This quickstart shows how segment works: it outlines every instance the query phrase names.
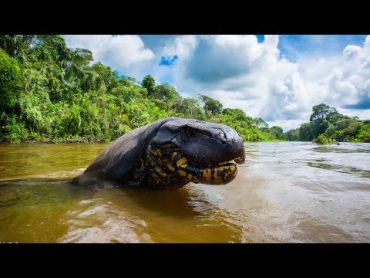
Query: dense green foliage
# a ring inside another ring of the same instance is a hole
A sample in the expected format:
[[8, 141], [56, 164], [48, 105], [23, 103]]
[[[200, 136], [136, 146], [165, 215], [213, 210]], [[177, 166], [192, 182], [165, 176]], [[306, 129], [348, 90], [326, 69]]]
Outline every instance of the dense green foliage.
[[204, 110], [207, 115], [216, 115], [221, 113], [223, 105], [218, 101], [209, 97], [204, 95], [200, 95], [200, 99], [204, 102]]
[[366, 123], [362, 125], [358, 132], [354, 141], [357, 142], [370, 142], [370, 123], [368, 120]]
[[319, 144], [331, 144], [337, 142], [370, 142], [370, 123], [368, 120], [362, 121], [355, 117], [351, 118], [342, 114], [338, 113], [336, 109], [325, 104], [320, 104], [313, 107], [313, 112], [310, 118], [310, 122], [302, 124], [298, 129], [291, 130], [286, 133], [286, 138], [291, 141], [313, 141]]
[[[226, 124], [236, 129], [246, 141], [255, 141], [284, 139], [281, 128], [277, 127], [268, 128], [267, 123], [262, 120], [249, 117], [240, 109], [223, 108], [221, 102], [201, 94], [200, 99], [184, 98], [169, 84], [156, 84], [154, 79], [149, 75], [144, 78], [140, 87], [134, 78], [118, 76], [111, 68], [100, 63], [93, 64], [93, 54], [87, 49], [69, 49], [62, 37], [55, 35], [26, 36], [18, 35], [14, 36], [0, 35], [0, 141], [18, 142], [23, 141], [60, 142], [65, 141], [76, 142], [80, 141], [87, 142], [97, 141], [108, 142], [133, 129], [160, 119], [172, 116], [178, 117], [193, 118]], [[368, 130], [363, 129], [364, 139]]]
[[152, 94], [155, 88], [155, 81], [153, 77], [149, 75], [148, 75], [144, 77], [142, 82], [142, 86], [147, 89], [148, 93], [148, 94]]

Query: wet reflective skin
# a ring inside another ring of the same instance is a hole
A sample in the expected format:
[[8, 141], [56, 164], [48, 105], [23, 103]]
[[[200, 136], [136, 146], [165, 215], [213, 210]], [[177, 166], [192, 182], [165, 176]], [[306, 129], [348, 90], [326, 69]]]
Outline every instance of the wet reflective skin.
[[370, 242], [370, 144], [341, 143], [341, 145], [320, 146], [310, 143], [286, 142], [280, 143], [245, 143], [246, 162], [238, 167], [238, 175], [226, 185], [189, 184], [176, 190], [159, 190], [109, 187], [99, 190], [92, 190], [82, 187], [71, 186], [70, 180], [84, 170], [107, 146], [99, 144], [12, 145], [0, 143], [0, 241], [11, 242]]
[[177, 189], [191, 182], [209, 184], [226, 184], [232, 181], [237, 175], [237, 164], [242, 164], [245, 159], [245, 153], [243, 140], [235, 130], [227, 126], [192, 119], [168, 118], [134, 130], [122, 136], [110, 144], [104, 152], [98, 156], [82, 175], [75, 178], [72, 182], [76, 185], [89, 187], [109, 182], [113, 183], [117, 186], [125, 186], [146, 187], [158, 189]]

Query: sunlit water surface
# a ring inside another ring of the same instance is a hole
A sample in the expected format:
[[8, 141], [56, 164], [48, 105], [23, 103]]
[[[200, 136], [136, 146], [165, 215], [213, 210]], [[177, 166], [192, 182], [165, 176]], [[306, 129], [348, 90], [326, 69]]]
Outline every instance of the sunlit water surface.
[[321, 146], [309, 143], [295, 142], [278, 143], [256, 143], [246, 144], [246, 163], [240, 166], [237, 178], [227, 185], [217, 186], [190, 184], [178, 190], [155, 191], [143, 189], [115, 188], [93, 191], [73, 186], [68, 182], [84, 170], [107, 145], [97, 144], [22, 144], [18, 145], [0, 144], [0, 242], [370, 242], [370, 144], [343, 143], [339, 145]]

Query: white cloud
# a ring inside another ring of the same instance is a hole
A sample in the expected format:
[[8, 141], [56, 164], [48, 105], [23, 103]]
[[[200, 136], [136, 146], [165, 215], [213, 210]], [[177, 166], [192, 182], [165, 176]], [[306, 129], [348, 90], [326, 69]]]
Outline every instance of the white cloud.
[[357, 115], [364, 116], [369, 115], [368, 111], [354, 110], [353, 108], [365, 108], [370, 105], [370, 37], [366, 37], [363, 46], [348, 45], [341, 55], [320, 57], [297, 56], [297, 61], [293, 62], [281, 56], [278, 46], [279, 36], [265, 36], [264, 43], [258, 43], [256, 36], [183, 36], [169, 42], [163, 51], [169, 55], [178, 54], [179, 58], [177, 66], [172, 69], [175, 82], [181, 92], [194, 97], [200, 93], [208, 95], [221, 101], [225, 106], [242, 108], [248, 115], [265, 118], [271, 124], [279, 124], [286, 129], [298, 127], [300, 123], [308, 121], [313, 106], [322, 102], [332, 105], [352, 116]]
[[[166, 38], [164, 45], [152, 51], [143, 42], [139, 36], [65, 36], [68, 46], [91, 49], [96, 59], [123, 73], [130, 75], [140, 80], [146, 74], [152, 74], [158, 82], [168, 80], [185, 96], [197, 97], [198, 94], [205, 94], [220, 100], [226, 107], [241, 108], [250, 116], [263, 118], [273, 125], [281, 125], [285, 130], [298, 127], [300, 123], [308, 121], [313, 105], [324, 102], [351, 116], [358, 116], [362, 118], [370, 118], [370, 92], [370, 36], [367, 36], [362, 45], [347, 45], [340, 54], [339, 50], [332, 55], [310, 55], [308, 50], [296, 53], [294, 62], [281, 55], [279, 48], [279, 36], [265, 36], [265, 40], [260, 44], [254, 35], [199, 36], [187, 35]], [[177, 54], [178, 58], [171, 66], [159, 66], [161, 56], [172, 56]], [[317, 44], [324, 43], [324, 36], [311, 39]]]
[[[310, 87], [311, 93], [311, 98], [317, 102], [325, 102], [338, 108], [366, 109], [370, 109], [370, 39], [369, 35], [362, 46], [350, 45], [346, 46], [343, 50], [342, 55], [335, 57], [327, 58], [322, 58], [318, 60], [312, 59], [308, 62], [306, 58], [304, 61], [299, 61], [304, 69], [303, 77], [305, 81], [306, 87]], [[363, 114], [365, 113], [357, 111], [351, 111], [354, 113]]]
[[195, 97], [200, 93], [208, 95], [221, 101], [225, 106], [242, 108], [248, 115], [261, 117], [271, 121], [280, 120], [296, 117], [301, 117], [301, 113], [306, 107], [306, 92], [298, 69], [298, 65], [280, 57], [278, 47], [278, 36], [266, 36], [264, 43], [258, 43], [256, 36], [247, 35], [243, 36], [189, 36], [179, 37], [172, 41], [166, 49], [169, 54], [179, 54], [178, 66], [174, 70], [176, 83], [181, 91]]
[[111, 36], [113, 35], [66, 35], [65, 38], [68, 46], [74, 48], [85, 48], [92, 51], [95, 61], [100, 61], [116, 70], [126, 74], [129, 73], [131, 74], [136, 73], [149, 65], [155, 57], [154, 53], [150, 49], [146, 48], [143, 42], [139, 36], [133, 35]]

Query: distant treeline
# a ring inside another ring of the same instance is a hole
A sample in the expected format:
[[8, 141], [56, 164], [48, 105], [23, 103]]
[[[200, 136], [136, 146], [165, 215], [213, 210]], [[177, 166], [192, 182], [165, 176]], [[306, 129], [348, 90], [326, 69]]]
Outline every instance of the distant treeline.
[[149, 74], [139, 83], [133, 78], [120, 76], [109, 67], [99, 62], [92, 64], [93, 58], [91, 51], [84, 49], [71, 49], [67, 47], [63, 37], [55, 35], [0, 35], [0, 141], [15, 142], [26, 142], [30, 141], [45, 142], [108, 142], [135, 128], [169, 116], [192, 118], [226, 124], [237, 130], [245, 141], [260, 141], [285, 140], [283, 130], [278, 126], [271, 127], [262, 119], [249, 117], [240, 109], [224, 108], [219, 101], [203, 95], [197, 99], [181, 97], [174, 87], [168, 84], [157, 85], [154, 79]]
[[313, 112], [310, 117], [310, 122], [302, 124], [299, 128], [288, 131], [285, 135], [288, 140], [293, 141], [313, 141], [320, 144], [329, 144], [337, 142], [370, 142], [370, 120], [363, 121], [355, 117], [352, 118], [339, 113], [335, 108], [325, 104], [320, 104], [313, 107]]

